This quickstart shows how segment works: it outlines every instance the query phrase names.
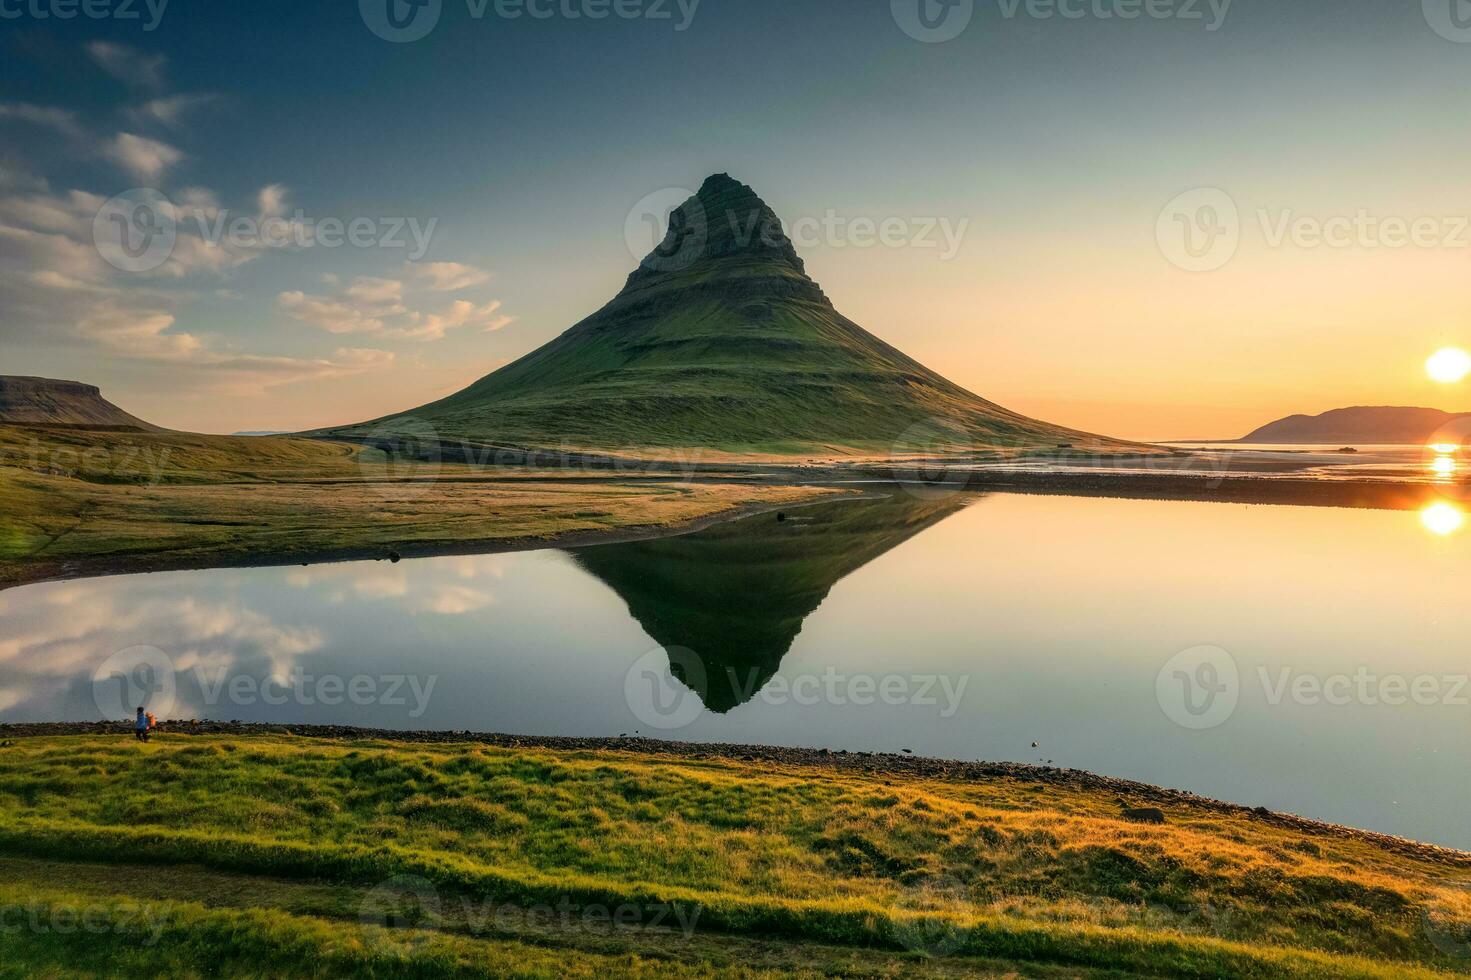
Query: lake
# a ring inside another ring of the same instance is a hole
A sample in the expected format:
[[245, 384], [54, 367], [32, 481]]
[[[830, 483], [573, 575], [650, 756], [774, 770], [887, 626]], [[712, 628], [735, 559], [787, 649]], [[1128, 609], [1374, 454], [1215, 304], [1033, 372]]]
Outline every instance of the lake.
[[627, 735], [916, 753], [961, 759], [1010, 760], [1089, 770], [1463, 848], [1471, 848], [1471, 705], [1471, 611], [1464, 580], [1468, 542], [1449, 514], [889, 489], [888, 496], [760, 516], [677, 537], [564, 551], [141, 575], [33, 585], [0, 592], [0, 720], [18, 722], [130, 717], [138, 702], [163, 717], [595, 736]]

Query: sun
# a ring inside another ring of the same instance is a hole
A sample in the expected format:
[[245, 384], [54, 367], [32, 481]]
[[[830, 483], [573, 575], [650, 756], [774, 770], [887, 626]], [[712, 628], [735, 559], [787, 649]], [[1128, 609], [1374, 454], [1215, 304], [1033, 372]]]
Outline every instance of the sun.
[[1426, 507], [1421, 512], [1421, 519], [1426, 529], [1439, 536], [1448, 536], [1460, 530], [1465, 522], [1465, 516], [1460, 509], [1446, 502], [1439, 502]]
[[1426, 370], [1430, 377], [1437, 382], [1450, 384], [1460, 382], [1471, 373], [1471, 355], [1459, 348], [1447, 347], [1436, 352], [1426, 361]]

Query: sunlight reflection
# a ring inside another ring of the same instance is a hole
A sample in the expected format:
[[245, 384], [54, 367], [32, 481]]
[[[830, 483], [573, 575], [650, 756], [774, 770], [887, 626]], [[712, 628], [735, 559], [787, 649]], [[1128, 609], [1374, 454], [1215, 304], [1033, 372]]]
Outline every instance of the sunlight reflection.
[[1465, 516], [1460, 509], [1450, 503], [1440, 502], [1425, 507], [1421, 512], [1421, 520], [1428, 531], [1440, 536], [1448, 536], [1460, 530], [1465, 522]]
[[1452, 456], [1439, 456], [1429, 464], [1429, 468], [1437, 477], [1448, 478], [1455, 476], [1458, 470], [1458, 463]]
[[1428, 448], [1441, 455], [1449, 455], [1454, 453], [1461, 448], [1459, 444], [1450, 442], [1439, 442], [1430, 444]]

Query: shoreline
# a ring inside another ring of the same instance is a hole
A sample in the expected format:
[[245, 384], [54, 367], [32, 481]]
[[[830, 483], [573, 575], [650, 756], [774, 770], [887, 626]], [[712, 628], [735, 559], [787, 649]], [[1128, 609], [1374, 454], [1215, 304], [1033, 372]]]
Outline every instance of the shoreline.
[[[646, 524], [610, 530], [577, 531], [538, 537], [485, 537], [453, 542], [387, 543], [305, 551], [245, 550], [210, 556], [157, 554], [114, 555], [31, 562], [0, 563], [0, 592], [32, 584], [132, 574], [224, 568], [277, 567], [389, 559], [392, 552], [405, 559], [509, 553], [623, 543], [693, 533], [723, 522], [840, 499], [861, 499], [884, 485], [923, 487], [926, 493], [1004, 493], [1233, 504], [1249, 504], [1413, 511], [1444, 497], [1435, 484], [1364, 480], [1335, 480], [1279, 476], [1215, 476], [1188, 474], [1136, 474], [967, 471], [961, 480], [898, 480], [892, 472], [857, 468], [843, 472], [774, 473], [755, 471], [737, 474], [688, 476], [681, 482], [746, 484], [756, 486], [821, 487], [850, 491], [846, 496], [806, 502], [744, 505], [675, 524]], [[625, 474], [605, 480], [592, 476], [576, 477], [578, 483], [631, 484], [659, 482], [660, 477]], [[470, 480], [476, 483], [529, 482], [526, 476], [498, 475]], [[1463, 483], [1445, 489], [1468, 493]]]
[[[758, 765], [762, 763], [911, 779], [946, 779], [968, 782], [1005, 779], [1117, 794], [1131, 806], [1183, 806], [1256, 821], [1306, 834], [1367, 843], [1401, 855], [1461, 869], [1471, 869], [1471, 852], [1445, 846], [1198, 795], [1193, 793], [1087, 771], [1009, 762], [965, 761], [901, 754], [733, 743], [684, 742], [635, 737], [538, 736], [464, 731], [401, 730], [339, 725], [287, 724], [172, 720], [159, 722], [153, 733], [189, 736], [284, 736], [325, 741], [387, 741], [408, 744], [480, 744], [503, 749], [547, 749], [565, 751], [620, 752], [674, 760], [717, 760]], [[0, 739], [114, 735], [127, 740], [133, 733], [132, 721], [0, 723]]]
[[800, 502], [750, 504], [670, 525], [636, 525], [615, 530], [577, 531], [532, 538], [494, 537], [457, 542], [401, 543], [299, 552], [263, 551], [221, 555], [208, 558], [159, 555], [112, 556], [26, 564], [11, 568], [0, 562], [0, 592], [35, 584], [127, 575], [234, 568], [304, 566], [362, 561], [392, 561], [391, 553], [403, 559], [499, 554], [632, 542], [693, 533], [724, 522], [845, 499], [860, 500], [870, 495], [855, 488], [853, 493]]

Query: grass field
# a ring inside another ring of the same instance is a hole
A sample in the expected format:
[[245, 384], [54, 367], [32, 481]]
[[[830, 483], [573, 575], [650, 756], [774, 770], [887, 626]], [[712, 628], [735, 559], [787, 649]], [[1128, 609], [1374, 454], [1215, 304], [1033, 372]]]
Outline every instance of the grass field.
[[561, 750], [460, 743], [330, 742], [286, 736], [161, 736], [145, 746], [118, 735], [17, 738], [0, 752], [0, 976], [158, 972], [170, 975], [570, 976], [953, 975], [1244, 977], [1418, 977], [1471, 972], [1471, 864], [1330, 832], [1307, 832], [1185, 801], [1168, 807], [1165, 826], [1123, 822], [1116, 793], [1010, 776], [971, 782], [805, 764], [661, 756], [630, 750]]
[[669, 529], [745, 509], [812, 500], [834, 492], [811, 488], [689, 482], [681, 479], [627, 481], [592, 472], [489, 471], [459, 464], [404, 462], [372, 449], [315, 440], [0, 427], [0, 587], [54, 574], [124, 571], [248, 562], [286, 562], [477, 546], [482, 550], [647, 529]]

